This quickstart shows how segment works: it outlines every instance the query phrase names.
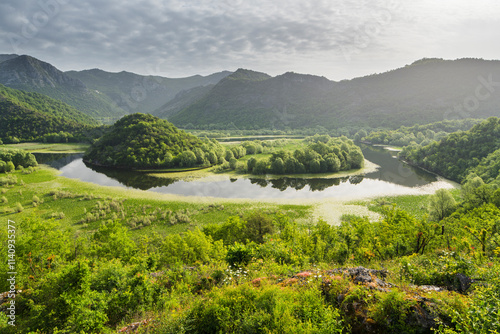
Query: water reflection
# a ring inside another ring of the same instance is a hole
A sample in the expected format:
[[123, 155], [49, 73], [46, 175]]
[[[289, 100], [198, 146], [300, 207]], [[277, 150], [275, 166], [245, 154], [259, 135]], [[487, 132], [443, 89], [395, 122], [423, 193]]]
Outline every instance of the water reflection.
[[409, 187], [414, 187], [421, 186], [438, 180], [435, 175], [419, 168], [408, 165], [397, 159], [397, 152], [388, 150], [382, 147], [378, 146], [361, 145], [363, 153], [366, 159], [380, 166], [379, 170], [364, 175], [364, 178], [381, 180]]
[[148, 190], [155, 187], [165, 187], [170, 185], [180, 180], [179, 179], [169, 178], [159, 178], [148, 175], [148, 174], [130, 171], [114, 169], [102, 167], [98, 167], [82, 162], [86, 167], [98, 173], [103, 174], [110, 178], [115, 180], [127, 187], [143, 190]]
[[380, 147], [363, 145], [362, 149], [366, 159], [380, 166], [376, 171], [362, 175], [358, 175], [335, 178], [321, 178], [317, 177], [309, 178], [281, 177], [266, 178], [252, 177], [247, 179], [235, 178], [230, 178], [223, 180], [200, 179], [191, 181], [177, 178], [156, 178], [143, 173], [99, 167], [87, 165], [81, 160], [82, 154], [60, 155], [37, 154], [37, 160], [41, 163], [45, 163], [60, 170], [62, 176], [73, 178], [102, 185], [118, 186], [165, 193], [192, 196], [207, 196], [231, 198], [311, 198], [334, 197], [359, 197], [391, 193], [396, 194], [410, 193], [418, 187], [437, 181], [436, 176], [421, 169], [409, 166], [398, 160], [395, 153]]
[[285, 191], [289, 188], [297, 190], [301, 190], [308, 186], [310, 191], [322, 191], [328, 188], [333, 186], [337, 186], [341, 183], [349, 182], [351, 184], [356, 184], [360, 183], [364, 176], [351, 176], [353, 177], [333, 178], [328, 179], [322, 178], [294, 178], [284, 177], [276, 179], [249, 178], [251, 184], [255, 184], [261, 186], [259, 187], [265, 188], [269, 186], [273, 188], [281, 191]]
[[84, 153], [77, 153], [79, 154], [71, 153], [33, 153], [36, 159], [39, 164], [46, 164], [56, 169], [60, 169], [74, 161], [82, 158]]

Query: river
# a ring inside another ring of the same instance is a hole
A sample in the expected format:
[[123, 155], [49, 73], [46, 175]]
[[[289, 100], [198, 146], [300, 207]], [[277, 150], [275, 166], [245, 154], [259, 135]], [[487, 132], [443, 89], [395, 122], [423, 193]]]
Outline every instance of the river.
[[412, 194], [422, 194], [431, 193], [440, 188], [452, 188], [456, 186], [453, 182], [440, 178], [433, 174], [418, 168], [408, 165], [397, 159], [397, 152], [381, 147], [365, 145], [361, 145], [364, 156], [370, 166], [377, 166], [369, 171], [365, 170], [362, 174], [339, 177], [290, 177], [241, 177], [235, 178], [224, 174], [191, 179], [177, 178], [159, 178], [140, 173], [87, 166], [82, 160], [82, 154], [60, 155], [37, 154], [37, 160], [61, 171], [61, 176], [72, 178], [105, 186], [115, 186], [139, 189], [146, 191], [179, 195], [227, 198], [274, 199], [323, 199], [327, 198], [340, 199], [360, 199], [369, 197]]

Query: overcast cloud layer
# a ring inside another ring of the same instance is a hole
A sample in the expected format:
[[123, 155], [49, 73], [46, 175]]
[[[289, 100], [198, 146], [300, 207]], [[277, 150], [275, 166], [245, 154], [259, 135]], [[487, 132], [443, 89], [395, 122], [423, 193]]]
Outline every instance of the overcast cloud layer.
[[240, 67], [264, 72], [275, 75], [290, 71], [320, 75], [336, 80], [382, 72], [403, 66], [423, 57], [437, 57], [451, 59], [466, 57], [500, 59], [500, 3], [496, 0], [465, 1], [461, 0], [310, 0], [136, 0], [35, 0], [4, 0], [0, 5], [0, 53], [28, 54], [51, 63], [62, 70], [100, 68], [109, 71], [125, 70], [145, 74], [179, 77], [200, 74], [204, 75], [223, 70], [235, 70]]

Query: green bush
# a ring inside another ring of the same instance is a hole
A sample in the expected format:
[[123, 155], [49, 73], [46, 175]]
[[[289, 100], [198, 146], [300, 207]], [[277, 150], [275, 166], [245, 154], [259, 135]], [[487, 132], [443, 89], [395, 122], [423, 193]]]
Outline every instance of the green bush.
[[252, 245], [248, 245], [237, 243], [233, 245], [229, 246], [227, 251], [226, 260], [230, 266], [236, 267], [241, 265], [245, 266], [249, 263], [253, 256], [254, 252]]
[[222, 290], [215, 290], [208, 294], [207, 298], [200, 301], [189, 312], [184, 321], [191, 326], [187, 328], [186, 333], [296, 333], [342, 333], [344, 327], [339, 311], [325, 304], [319, 291], [312, 289], [303, 291], [299, 291], [289, 288], [281, 288], [277, 286], [264, 286], [260, 288], [256, 288], [246, 285], [242, 285], [234, 287], [229, 287]]
[[469, 276], [474, 272], [474, 266], [471, 259], [465, 258], [459, 254], [452, 252], [443, 251], [437, 256], [428, 255], [422, 256], [409, 256], [401, 260], [401, 275], [413, 283], [419, 285], [434, 285], [458, 289], [456, 275], [460, 273]]

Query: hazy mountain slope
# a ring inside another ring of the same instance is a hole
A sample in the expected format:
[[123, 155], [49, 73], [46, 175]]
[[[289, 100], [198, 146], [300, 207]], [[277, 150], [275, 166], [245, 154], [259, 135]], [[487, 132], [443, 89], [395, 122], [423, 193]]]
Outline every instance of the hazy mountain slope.
[[221, 72], [206, 76], [197, 75], [184, 78], [167, 78], [159, 76], [145, 76], [123, 71], [118, 73], [113, 73], [95, 69], [91, 70], [77, 71], [70, 71], [65, 73], [69, 76], [82, 81], [88, 87], [106, 95], [120, 107], [130, 113], [136, 112], [151, 113], [173, 99], [179, 92], [201, 86], [215, 84], [231, 73], [229, 71]]
[[405, 67], [384, 73], [338, 82], [334, 82], [321, 77], [291, 73], [287, 73], [273, 78], [262, 76], [257, 80], [251, 78], [246, 71], [241, 69], [218, 83], [210, 92], [193, 103], [189, 101], [179, 113], [169, 118], [175, 125], [184, 126], [189, 123], [200, 127], [210, 124], [217, 124], [223, 127], [231, 121], [239, 128], [272, 127], [307, 127], [319, 125], [329, 128], [334, 128], [351, 125], [395, 128], [403, 125], [424, 124], [454, 118], [482, 118], [499, 115], [497, 106], [500, 105], [500, 61], [488, 61], [476, 59], [462, 59], [453, 61], [436, 59], [423, 59]]
[[114, 118], [124, 115], [125, 111], [118, 107], [105, 95], [87, 88], [84, 83], [65, 74], [50, 64], [29, 56], [24, 55], [6, 60], [0, 63], [0, 83], [10, 87], [26, 91], [38, 92], [64, 102], [95, 118], [111, 117]]
[[72, 107], [62, 102], [52, 99], [41, 94], [16, 90], [0, 85], [0, 138], [5, 142], [15, 141], [14, 138], [22, 141], [35, 140], [40, 140], [45, 134], [56, 133], [62, 131], [74, 134], [83, 130], [92, 128], [97, 125], [96, 121]]
[[203, 97], [210, 92], [215, 85], [211, 84], [213, 85], [199, 86], [188, 90], [184, 90], [178, 93], [174, 98], [151, 113], [156, 116], [161, 118], [166, 119], [178, 113], [187, 106], [197, 101]]

